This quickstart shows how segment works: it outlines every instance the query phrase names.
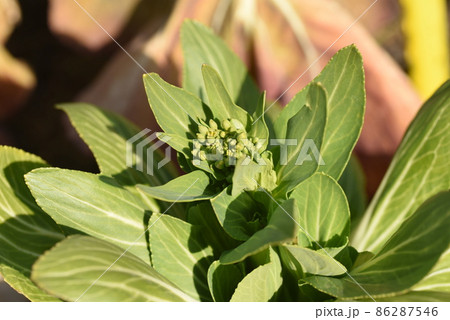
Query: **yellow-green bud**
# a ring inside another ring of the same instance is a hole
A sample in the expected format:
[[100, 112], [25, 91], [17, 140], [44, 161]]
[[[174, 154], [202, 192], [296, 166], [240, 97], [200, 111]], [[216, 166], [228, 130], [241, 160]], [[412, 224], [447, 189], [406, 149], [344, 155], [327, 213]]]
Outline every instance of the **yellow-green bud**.
[[203, 143], [207, 140], [205, 140], [205, 136], [199, 133], [197, 133], [197, 139], [199, 143]]
[[211, 128], [215, 130], [219, 129], [218, 128], [217, 123], [212, 119], [210, 119], [209, 122], [210, 129]]
[[231, 128], [231, 124], [230, 121], [226, 120], [223, 120], [222, 123], [222, 128], [227, 131]]
[[208, 132], [208, 128], [202, 125], [199, 125], [198, 128], [199, 132], [204, 135], [206, 135]]
[[200, 149], [202, 145], [198, 140], [194, 140], [193, 145], [194, 149]]
[[239, 141], [247, 139], [247, 134], [244, 132], [242, 132], [238, 135], [237, 140], [239, 140]]

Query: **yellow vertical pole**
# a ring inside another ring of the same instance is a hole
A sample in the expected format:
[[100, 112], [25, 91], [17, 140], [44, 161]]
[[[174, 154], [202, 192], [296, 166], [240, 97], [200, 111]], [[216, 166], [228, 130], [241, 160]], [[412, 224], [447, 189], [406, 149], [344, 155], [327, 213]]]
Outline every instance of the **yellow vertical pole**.
[[447, 7], [446, 0], [400, 0], [403, 12], [402, 24], [406, 40], [405, 54], [410, 68], [410, 75], [420, 95], [425, 99], [429, 97], [441, 84], [449, 78], [450, 67], [449, 56], [448, 29]]

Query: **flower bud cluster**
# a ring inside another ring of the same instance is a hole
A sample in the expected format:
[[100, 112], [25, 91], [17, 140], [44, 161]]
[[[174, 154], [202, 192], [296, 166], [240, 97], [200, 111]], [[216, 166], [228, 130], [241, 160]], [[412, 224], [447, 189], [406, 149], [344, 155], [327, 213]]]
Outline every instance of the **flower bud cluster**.
[[257, 161], [261, 158], [260, 151], [262, 147], [262, 142], [256, 137], [249, 137], [244, 126], [239, 120], [233, 119], [224, 120], [219, 124], [210, 118], [208, 123], [201, 121], [198, 127], [197, 140], [195, 140], [192, 153], [195, 159], [205, 161], [207, 161], [210, 166], [222, 171], [227, 171], [229, 167], [235, 166], [237, 161], [244, 157], [248, 157], [253, 160]]

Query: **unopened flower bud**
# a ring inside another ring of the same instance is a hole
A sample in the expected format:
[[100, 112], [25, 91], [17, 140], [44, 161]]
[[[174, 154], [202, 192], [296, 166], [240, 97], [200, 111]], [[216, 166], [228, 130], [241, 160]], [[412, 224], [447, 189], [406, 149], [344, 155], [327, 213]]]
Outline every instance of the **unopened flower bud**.
[[210, 129], [211, 128], [215, 130], [219, 129], [218, 128], [217, 123], [212, 119], [210, 119], [209, 122]]
[[222, 123], [222, 128], [227, 131], [231, 128], [231, 124], [230, 121], [226, 120], [223, 120]]
[[242, 132], [238, 135], [237, 140], [241, 141], [247, 139], [247, 134], [244, 132]]
[[208, 128], [206, 126], [200, 125], [199, 124], [198, 129], [201, 134], [206, 135], [208, 132]]
[[204, 143], [205, 141], [205, 136], [203, 134], [197, 133], [197, 139], [199, 143]]

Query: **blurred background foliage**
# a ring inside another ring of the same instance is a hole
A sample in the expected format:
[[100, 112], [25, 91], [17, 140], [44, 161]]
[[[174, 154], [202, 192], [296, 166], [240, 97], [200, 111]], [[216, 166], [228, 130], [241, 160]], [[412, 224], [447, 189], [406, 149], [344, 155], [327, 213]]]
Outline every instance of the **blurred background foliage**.
[[[320, 71], [332, 55], [345, 45], [355, 43], [362, 53], [366, 75], [367, 105], [365, 123], [356, 152], [365, 172], [369, 197], [375, 191], [403, 134], [422, 102], [449, 76], [448, 31], [448, 0], [379, 0], [374, 5], [374, 0], [105, 0], [0, 0], [0, 144], [11, 145], [39, 155], [55, 166], [92, 171], [98, 171], [93, 157], [77, 136], [62, 113], [54, 108], [57, 103], [73, 101], [89, 102], [124, 115], [142, 127], [157, 129], [146, 99], [142, 82], [143, 72], [157, 72], [169, 82], [181, 85], [182, 58], [179, 40], [179, 27], [185, 18], [197, 19], [213, 28], [245, 62], [262, 90], [267, 90], [268, 98], [281, 107]], [[118, 44], [124, 48], [139, 64], [124, 53]], [[0, 301], [6, 299], [0, 291]]]

